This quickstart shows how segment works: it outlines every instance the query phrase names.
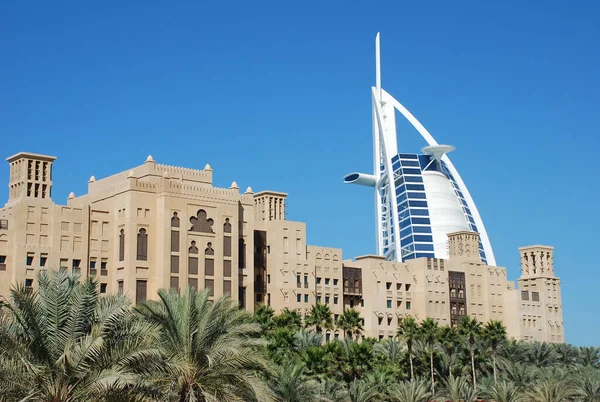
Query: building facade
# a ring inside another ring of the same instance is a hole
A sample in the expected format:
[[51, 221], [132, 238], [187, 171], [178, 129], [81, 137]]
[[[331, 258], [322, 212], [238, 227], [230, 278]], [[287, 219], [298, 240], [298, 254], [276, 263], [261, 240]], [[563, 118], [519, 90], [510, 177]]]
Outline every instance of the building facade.
[[[482, 258], [480, 236], [472, 227], [447, 234], [447, 258], [437, 258], [433, 255], [417, 255], [402, 262], [389, 260], [384, 256], [365, 256], [343, 261], [341, 249], [306, 245], [306, 223], [287, 221], [285, 211], [287, 194], [273, 191], [253, 192], [251, 188], [242, 193], [234, 181], [229, 189], [212, 186], [212, 170], [209, 165], [199, 170], [157, 164], [150, 155], [143, 164], [103, 179], [90, 178], [87, 194], [77, 197], [72, 192], [63, 206], [52, 201], [52, 168], [55, 157], [28, 153], [20, 153], [7, 159], [10, 165], [9, 200], [0, 211], [0, 296], [8, 299], [11, 286], [17, 282], [35, 288], [39, 270], [61, 268], [85, 277], [96, 277], [102, 293], [122, 292], [136, 302], [153, 299], [160, 288], [209, 288], [215, 298], [227, 294], [251, 312], [259, 303], [266, 303], [278, 311], [288, 307], [305, 315], [317, 301], [330, 306], [334, 320], [347, 308], [356, 308], [364, 319], [364, 336], [379, 338], [394, 336], [400, 319], [409, 315], [419, 320], [432, 316], [442, 324], [456, 324], [461, 317], [469, 315], [481, 321], [502, 320], [512, 338], [564, 343], [560, 281], [554, 274], [552, 246], [533, 246], [521, 248], [521, 275], [517, 286], [508, 280], [505, 268], [491, 265]], [[344, 336], [334, 329], [325, 332], [326, 340]], [[418, 243], [419, 232], [413, 232], [413, 240]]]
[[[377, 254], [383, 256], [388, 260], [401, 262], [422, 257], [448, 259], [447, 234], [464, 230], [480, 232], [479, 251], [482, 261], [492, 265], [496, 264], [492, 247], [480, 215], [467, 187], [447, 154], [454, 150], [453, 146], [439, 144], [421, 123], [397, 100], [381, 87], [379, 33], [376, 42], [376, 85], [371, 88], [373, 133], [373, 174], [353, 172], [344, 177], [344, 183], [365, 185], [374, 189], [377, 245]], [[406, 118], [428, 144], [422, 150], [422, 154], [399, 153], [396, 126], [396, 111]]]

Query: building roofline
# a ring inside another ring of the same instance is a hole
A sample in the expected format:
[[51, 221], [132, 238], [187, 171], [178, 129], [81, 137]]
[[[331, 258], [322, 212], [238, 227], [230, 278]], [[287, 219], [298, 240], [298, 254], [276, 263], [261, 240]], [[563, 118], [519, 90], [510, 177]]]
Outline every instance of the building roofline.
[[368, 255], [356, 256], [355, 259], [356, 261], [366, 259], [371, 259], [386, 260], [386, 257], [384, 256], [372, 254], [366, 254]]
[[288, 195], [288, 193], [281, 192], [269, 190], [264, 190], [256, 193], [254, 193], [254, 197], [258, 197], [266, 195], [273, 195], [283, 197], [287, 197]]
[[519, 247], [519, 251], [532, 249], [536, 248], [540, 248], [550, 250], [554, 250], [554, 247], [552, 246], [537, 244], [535, 245], [531, 245]]
[[46, 155], [27, 152], [20, 152], [18, 153], [13, 155], [5, 159], [9, 162], [12, 162], [19, 159], [24, 158], [38, 159], [48, 161], [53, 161], [57, 159], [55, 156]]

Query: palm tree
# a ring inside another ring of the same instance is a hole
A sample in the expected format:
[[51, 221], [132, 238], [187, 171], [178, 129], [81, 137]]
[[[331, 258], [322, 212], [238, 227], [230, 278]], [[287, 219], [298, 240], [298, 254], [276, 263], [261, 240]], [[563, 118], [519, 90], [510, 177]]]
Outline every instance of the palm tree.
[[477, 394], [477, 387], [475, 365], [475, 343], [477, 339], [480, 335], [482, 330], [481, 324], [476, 318], [472, 318], [469, 316], [464, 316], [459, 325], [459, 331], [462, 336], [465, 337], [468, 342], [471, 360], [473, 387], [476, 396]]
[[591, 370], [583, 370], [583, 377], [577, 381], [576, 395], [579, 397], [582, 402], [600, 402], [600, 373], [596, 370]]
[[302, 325], [302, 318], [300, 314], [295, 310], [291, 310], [287, 307], [282, 310], [280, 314], [274, 316], [272, 319], [273, 326], [277, 328], [289, 328], [293, 330], [298, 330]]
[[497, 385], [497, 354], [498, 346], [506, 340], [506, 329], [501, 321], [493, 320], [488, 322], [485, 326], [483, 330], [483, 337], [490, 347], [492, 351], [493, 367], [494, 384]]
[[366, 382], [367, 381], [355, 380], [348, 386], [348, 394], [350, 402], [372, 402], [379, 401], [381, 396], [378, 391], [376, 387], [370, 386], [372, 385]]
[[405, 345], [401, 342], [395, 339], [390, 339], [388, 338], [376, 343], [373, 348], [375, 354], [384, 358], [388, 361], [393, 364], [399, 365], [401, 360], [404, 356], [405, 350]]
[[304, 365], [291, 362], [287, 362], [279, 369], [278, 373], [273, 379], [271, 387], [279, 402], [311, 402], [317, 399], [320, 389], [318, 381], [310, 379], [306, 374]]
[[527, 401], [534, 402], [565, 402], [570, 400], [574, 393], [571, 387], [563, 381], [557, 380], [544, 380], [537, 384], [527, 392]]
[[389, 393], [392, 401], [399, 402], [419, 402], [428, 401], [432, 394], [427, 391], [428, 387], [426, 382], [422, 381], [411, 381], [409, 382], [401, 382], [397, 384], [391, 389]]
[[448, 326], [440, 327], [439, 340], [441, 345], [445, 352], [448, 359], [448, 370], [449, 378], [453, 377], [452, 376], [452, 357], [457, 348], [460, 343], [460, 336], [458, 332], [455, 327]]
[[270, 372], [270, 366], [259, 350], [266, 342], [256, 336], [261, 333], [261, 325], [249, 321], [251, 316], [228, 297], [221, 297], [213, 301], [209, 300], [210, 292], [207, 288], [196, 292], [189, 288], [179, 295], [175, 290], [158, 292], [159, 301], [150, 301], [137, 305], [136, 310], [149, 322], [158, 325], [160, 330], [160, 342], [165, 358], [161, 368], [150, 375], [149, 380], [157, 389], [165, 393], [165, 399], [172, 398], [175, 394], [182, 401], [246, 400], [250, 399], [271, 400], [272, 396], [267, 386], [257, 375], [261, 372]]
[[262, 303], [256, 308], [252, 318], [253, 321], [261, 325], [262, 331], [265, 332], [273, 328], [273, 319], [274, 313], [273, 309], [269, 306]]
[[337, 381], [327, 381], [320, 384], [319, 395], [315, 401], [322, 402], [347, 402], [349, 399], [349, 394], [345, 384], [341, 382]]
[[496, 402], [524, 402], [525, 399], [520, 388], [513, 383], [505, 381], [501, 381], [500, 383], [496, 383], [487, 393], [490, 399]]
[[600, 348], [596, 347], [580, 347], [579, 352], [579, 360], [582, 365], [591, 367], [596, 368], [600, 368]]
[[434, 364], [434, 360], [433, 357], [435, 344], [438, 339], [440, 333], [440, 329], [438, 325], [438, 322], [428, 316], [421, 324], [420, 330], [422, 338], [428, 346], [429, 350], [430, 360], [431, 384], [432, 393], [435, 393]]
[[101, 400], [109, 393], [117, 399], [127, 400], [131, 391], [142, 385], [143, 371], [154, 368], [161, 355], [155, 346], [158, 340], [157, 327], [131, 315], [131, 305], [123, 295], [113, 295], [100, 298], [97, 283], [90, 279], [82, 281], [64, 271], [43, 271], [38, 276], [38, 290], [32, 292], [21, 284], [11, 290], [11, 300], [2, 304], [0, 319], [0, 393], [10, 399], [28, 401], [62, 401]]
[[359, 312], [354, 309], [350, 309], [346, 308], [343, 313], [339, 318], [336, 324], [339, 329], [343, 330], [346, 336], [350, 339], [352, 339], [354, 335], [358, 336], [363, 330], [361, 318]]
[[276, 395], [279, 402], [311, 402], [316, 400], [320, 387], [317, 381], [309, 379], [305, 374], [305, 367], [301, 364], [296, 364], [288, 362], [281, 367], [278, 373], [273, 379], [271, 387], [273, 391]]
[[466, 378], [458, 376], [459, 377], [451, 377], [446, 381], [445, 386], [440, 395], [443, 400], [454, 402], [472, 402], [476, 400], [475, 392], [468, 382]]
[[406, 344], [409, 357], [410, 367], [410, 380], [412, 381], [414, 378], [413, 351], [414, 342], [420, 337], [420, 331], [419, 326], [415, 319], [411, 316], [407, 316], [399, 322], [398, 326], [397, 335], [400, 339], [404, 340]]
[[327, 329], [331, 329], [333, 327], [333, 323], [332, 314], [328, 305], [318, 302], [311, 307], [311, 311], [307, 316], [305, 322], [306, 326], [314, 326], [317, 333], [321, 333], [323, 328]]

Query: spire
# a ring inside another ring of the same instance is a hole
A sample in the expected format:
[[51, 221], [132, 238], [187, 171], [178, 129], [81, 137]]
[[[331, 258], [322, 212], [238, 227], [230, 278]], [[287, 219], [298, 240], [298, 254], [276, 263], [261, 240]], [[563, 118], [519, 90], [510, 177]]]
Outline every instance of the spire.
[[380, 33], [378, 32], [376, 36], [376, 85], [378, 96], [380, 102], [382, 100], [381, 87], [381, 77], [380, 56]]

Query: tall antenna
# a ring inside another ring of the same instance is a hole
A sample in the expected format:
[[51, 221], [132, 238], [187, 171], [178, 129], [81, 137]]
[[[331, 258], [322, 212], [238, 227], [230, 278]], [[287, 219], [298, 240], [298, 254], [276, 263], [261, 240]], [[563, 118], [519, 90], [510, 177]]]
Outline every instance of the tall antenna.
[[381, 86], [381, 77], [380, 56], [380, 33], [378, 32], [376, 36], [376, 85], [379, 101], [383, 100], [382, 99]]

